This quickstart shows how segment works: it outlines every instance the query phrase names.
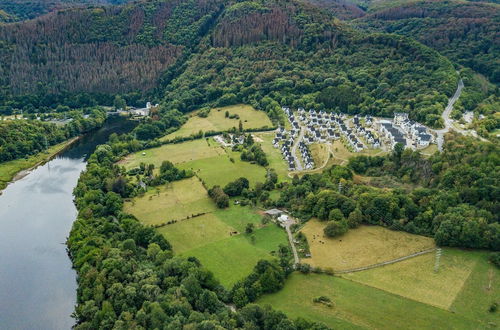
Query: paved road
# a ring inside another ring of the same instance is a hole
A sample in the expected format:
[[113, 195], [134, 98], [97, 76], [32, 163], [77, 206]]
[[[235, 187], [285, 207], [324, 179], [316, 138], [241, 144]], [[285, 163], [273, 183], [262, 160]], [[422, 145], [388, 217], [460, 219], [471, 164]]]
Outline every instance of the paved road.
[[463, 134], [466, 132], [457, 129], [453, 127], [453, 121], [450, 117], [454, 105], [460, 96], [464, 85], [461, 78], [458, 83], [457, 89], [455, 93], [449, 100], [448, 104], [443, 113], [442, 116], [444, 122], [445, 128], [439, 130], [435, 130], [437, 136], [436, 143], [437, 141], [438, 150], [442, 152], [444, 141], [444, 135], [451, 130], [449, 129], [454, 129], [458, 131]]
[[297, 155], [297, 151], [299, 142], [303, 139], [304, 135], [304, 130], [302, 124], [300, 127], [300, 132], [298, 138], [295, 140], [291, 151], [293, 157], [294, 155], [296, 166], [296, 171], [302, 171], [303, 169], [302, 162], [301, 164], [300, 159]]

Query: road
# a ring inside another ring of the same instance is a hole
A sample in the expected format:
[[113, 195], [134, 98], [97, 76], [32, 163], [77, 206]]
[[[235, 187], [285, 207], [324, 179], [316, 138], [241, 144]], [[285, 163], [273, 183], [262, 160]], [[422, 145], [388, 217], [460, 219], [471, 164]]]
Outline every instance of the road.
[[302, 125], [301, 124], [300, 131], [298, 138], [295, 140], [291, 150], [292, 156], [294, 157], [296, 165], [296, 171], [302, 171], [303, 169], [302, 162], [301, 164], [300, 159], [297, 155], [297, 151], [299, 142], [302, 141], [302, 140], [304, 136], [304, 130]]
[[438, 130], [434, 130], [437, 135], [436, 142], [437, 142], [438, 150], [441, 152], [443, 148], [444, 140], [444, 134], [449, 133], [450, 129], [454, 129], [458, 131], [462, 134], [465, 134], [465, 131], [460, 130], [454, 127], [453, 126], [453, 120], [449, 118], [455, 103], [459, 98], [461, 94], [462, 90], [464, 86], [462, 78], [458, 83], [457, 89], [455, 93], [449, 100], [448, 104], [443, 113], [442, 116], [444, 122], [445, 128]]
[[300, 260], [294, 243], [293, 238], [292, 231], [291, 233], [290, 226], [294, 223], [291, 221], [287, 221], [285, 224], [285, 229], [287, 233], [291, 248], [292, 248], [292, 250], [294, 258], [294, 268], [298, 263], [299, 265]]

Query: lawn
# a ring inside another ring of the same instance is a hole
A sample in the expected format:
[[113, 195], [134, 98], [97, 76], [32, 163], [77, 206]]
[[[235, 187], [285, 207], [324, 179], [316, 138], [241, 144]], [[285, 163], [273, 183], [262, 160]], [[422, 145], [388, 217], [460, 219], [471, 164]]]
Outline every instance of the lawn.
[[124, 166], [128, 169], [138, 167], [140, 163], [153, 164], [158, 168], [162, 162], [168, 160], [175, 164], [190, 162], [202, 159], [213, 157], [220, 155], [225, 155], [225, 151], [221, 146], [211, 139], [207, 140], [203, 139], [196, 139], [198, 140], [189, 141], [177, 144], [169, 144], [154, 148], [144, 150], [129, 155], [119, 162], [119, 164]]
[[[322, 322], [334, 328], [345, 329], [360, 328], [383, 329], [474, 329], [478, 328], [478, 323], [459, 314], [455, 314], [448, 311], [377, 289], [341, 278], [324, 275], [304, 275], [295, 272], [287, 279], [284, 289], [274, 294], [264, 296], [256, 302], [261, 305], [268, 304], [294, 318], [301, 317], [311, 320]], [[334, 307], [330, 308], [320, 304], [313, 303], [313, 299], [319, 296], [327, 296], [333, 301]]]
[[249, 206], [244, 206], [234, 205], [232, 202], [229, 208], [223, 209], [218, 209], [214, 214], [222, 221], [229, 226], [233, 228], [239, 232], [244, 232], [245, 228], [248, 223], [252, 223], [257, 227], [261, 222], [262, 216], [257, 213], [254, 209]]
[[[162, 138], [162, 140], [169, 140], [176, 137], [182, 137], [189, 136], [200, 131], [206, 132], [211, 131], [226, 131], [234, 127], [238, 128], [240, 119], [242, 121], [243, 127], [245, 129], [252, 129], [257, 128], [272, 127], [272, 123], [265, 112], [256, 110], [252, 106], [240, 104], [221, 108], [213, 108], [205, 119], [196, 115], [197, 111], [193, 112], [191, 116], [185, 124], [178, 130]], [[226, 111], [231, 115], [238, 115], [239, 119], [234, 119], [226, 118], [225, 115]]]
[[272, 142], [274, 138], [275, 134], [274, 132], [264, 132], [260, 133], [254, 133], [255, 138], [256, 142], [260, 143], [263, 150], [266, 154], [269, 164], [269, 168], [275, 169], [279, 179], [279, 181], [290, 181], [288, 174], [289, 172], [287, 163], [284, 161], [283, 156], [280, 150], [273, 147]]
[[445, 309], [449, 309], [456, 297], [463, 287], [467, 279], [475, 267], [478, 260], [474, 254], [452, 249], [445, 249], [442, 254], [440, 261], [440, 267], [437, 273], [434, 272], [435, 259], [436, 253], [431, 253], [420, 256], [382, 267], [356, 273], [344, 274], [343, 277], [415, 300]]
[[190, 250], [231, 236], [231, 233], [235, 231], [235, 229], [229, 226], [212, 213], [180, 221], [174, 224], [168, 225], [158, 228], [158, 230], [172, 245], [175, 253], [182, 253]]
[[224, 287], [229, 288], [237, 282], [249, 275], [259, 260], [272, 258], [271, 251], [275, 251], [280, 244], [287, 244], [286, 232], [272, 223], [264, 227], [254, 231], [254, 241], [252, 241], [251, 236], [247, 234], [241, 234], [217, 241], [183, 253], [184, 256], [193, 256], [199, 259], [205, 268], [211, 271]]
[[242, 177], [247, 178], [252, 186], [257, 182], [265, 182], [266, 169], [264, 167], [246, 162], [240, 160], [240, 153], [237, 152], [227, 151], [227, 154], [206, 158], [196, 160], [180, 164], [178, 168], [192, 170], [210, 187], [215, 185], [219, 185], [223, 187], [228, 183]]
[[159, 190], [151, 189], [144, 195], [125, 202], [124, 211], [134, 215], [143, 223], [147, 225], [153, 225], [162, 224], [171, 220], [180, 220], [193, 215], [208, 212], [212, 212], [216, 210], [216, 206], [209, 197], [205, 189], [197, 177], [191, 178], [173, 182], [171, 184], [160, 186]]
[[343, 236], [336, 238], [330, 238], [324, 237], [323, 229], [327, 222], [321, 222], [315, 219], [311, 219], [304, 227], [302, 231], [307, 237], [312, 257], [302, 260], [314, 266], [325, 268], [332, 268], [335, 270], [344, 270], [371, 265], [405, 256], [417, 252], [434, 247], [434, 241], [430, 238], [398, 231], [394, 231], [378, 226], [362, 226], [351, 230]]
[[73, 142], [75, 141], [75, 138], [50, 147], [46, 150], [35, 155], [28, 157], [0, 163], [0, 190], [4, 189], [8, 183], [12, 181], [16, 175], [21, 171], [31, 168], [41, 163], [45, 162], [49, 160], [64, 149]]
[[334, 158], [338, 160], [338, 164], [342, 165], [346, 165], [349, 158], [356, 156], [362, 155], [369, 156], [374, 156], [379, 155], [381, 156], [387, 154], [387, 152], [385, 152], [381, 149], [365, 149], [359, 152], [350, 152], [340, 140], [337, 140], [332, 143], [331, 149]]

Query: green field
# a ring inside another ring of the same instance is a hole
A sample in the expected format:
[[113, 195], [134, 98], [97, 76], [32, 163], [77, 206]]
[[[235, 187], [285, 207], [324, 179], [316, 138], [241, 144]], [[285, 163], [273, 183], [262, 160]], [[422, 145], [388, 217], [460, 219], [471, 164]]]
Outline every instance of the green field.
[[205, 268], [211, 271], [224, 287], [229, 288], [238, 281], [249, 275], [259, 260], [272, 258], [271, 251], [276, 251], [279, 244], [287, 244], [286, 232], [272, 223], [265, 227], [255, 230], [253, 235], [255, 239], [253, 242], [249, 234], [241, 234], [202, 246], [184, 253], [185, 256], [193, 256], [199, 259]]
[[219, 185], [223, 187], [228, 183], [242, 177], [247, 178], [252, 186], [257, 182], [265, 182], [266, 169], [264, 167], [246, 162], [240, 160], [240, 153], [237, 152], [227, 151], [227, 154], [218, 156], [200, 159], [180, 164], [178, 168], [192, 170], [205, 182], [208, 187]]
[[440, 267], [438, 273], [434, 273], [435, 257], [435, 253], [423, 255], [390, 265], [365, 271], [343, 275], [343, 277], [374, 287], [381, 289], [415, 300], [448, 310], [478, 262], [478, 255], [473, 253], [465, 253], [462, 251], [450, 249], [445, 249], [440, 260]]
[[254, 140], [261, 145], [262, 149], [266, 153], [267, 159], [269, 163], [269, 167], [275, 169], [278, 176], [279, 181], [289, 181], [288, 172], [289, 174], [287, 163], [284, 161], [283, 156], [280, 150], [273, 147], [272, 142], [274, 138], [275, 134], [274, 132], [263, 132], [259, 133], [254, 133]]
[[148, 149], [138, 152], [129, 155], [119, 162], [119, 164], [124, 166], [128, 169], [138, 167], [140, 163], [153, 164], [158, 168], [162, 162], [167, 160], [175, 164], [184, 163], [217, 156], [220, 155], [225, 155], [225, 151], [221, 146], [211, 139], [207, 140], [203, 139], [196, 139], [198, 140], [189, 141], [177, 144], [169, 144], [154, 148]]
[[226, 224], [213, 214], [209, 213], [204, 215], [181, 221], [174, 224], [168, 225], [158, 228], [158, 230], [172, 245], [175, 253], [182, 253], [190, 250], [231, 236], [231, 233], [236, 230]]
[[[161, 140], [169, 140], [178, 137], [185, 137], [199, 132], [200, 131], [206, 132], [211, 131], [226, 131], [233, 128], [238, 128], [241, 119], [244, 129], [251, 129], [268, 127], [272, 127], [272, 123], [265, 112], [255, 110], [252, 106], [240, 104], [221, 108], [213, 108], [205, 119], [196, 115], [197, 111], [193, 112], [191, 116], [185, 124], [178, 130], [162, 138]], [[240, 119], [230, 119], [225, 117], [226, 110], [231, 115], [238, 115]]]
[[132, 214], [145, 224], [150, 225], [155, 225], [162, 224], [171, 220], [180, 220], [197, 214], [216, 211], [216, 207], [208, 195], [205, 189], [197, 177], [190, 178], [174, 182], [168, 185], [161, 186], [157, 189], [151, 189], [144, 195], [125, 202], [124, 207], [125, 212]]
[[345, 270], [372, 265], [402, 257], [431, 248], [435, 246], [433, 239], [426, 237], [399, 231], [393, 231], [380, 226], [361, 226], [355, 229], [351, 229], [345, 234], [336, 238], [329, 238], [324, 236], [323, 230], [326, 223], [311, 218], [301, 230], [307, 237], [312, 258], [304, 259], [303, 262], [323, 268], [331, 268], [334, 270]]
[[21, 171], [31, 168], [41, 163], [45, 162], [49, 160], [65, 148], [76, 139], [72, 139], [53, 146], [44, 151], [32, 156], [25, 158], [0, 163], [0, 190], [4, 189], [10, 181], [12, 181], [16, 175]]
[[[480, 328], [477, 319], [470, 319], [464, 314], [453, 313], [446, 310], [409, 299], [375, 288], [341, 278], [324, 275], [305, 275], [294, 273], [287, 280], [284, 288], [275, 294], [267, 295], [258, 300], [258, 304], [264, 305], [268, 304], [294, 318], [301, 317], [311, 320], [322, 322], [334, 328], [343, 329], [358, 328], [381, 329], [475, 329]], [[327, 296], [333, 301], [334, 307], [330, 308], [320, 304], [313, 303], [313, 299], [319, 296]]]

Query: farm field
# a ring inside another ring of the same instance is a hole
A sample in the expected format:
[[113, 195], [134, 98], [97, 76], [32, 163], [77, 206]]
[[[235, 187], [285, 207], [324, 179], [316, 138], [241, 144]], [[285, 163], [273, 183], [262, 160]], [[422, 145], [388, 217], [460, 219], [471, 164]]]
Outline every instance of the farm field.
[[[212, 108], [206, 119], [196, 115], [197, 111], [193, 112], [191, 116], [185, 124], [178, 130], [168, 135], [164, 136], [161, 140], [169, 140], [178, 137], [184, 137], [189, 136], [200, 131], [206, 132], [211, 131], [226, 131], [233, 128], [233, 127], [238, 128], [240, 119], [242, 122], [244, 129], [252, 129], [257, 128], [272, 127], [272, 123], [265, 112], [256, 110], [252, 106], [240, 104], [219, 108]], [[234, 119], [226, 118], [225, 115], [226, 111], [231, 115], [238, 115], [239, 119]]]
[[150, 225], [156, 225], [165, 223], [172, 220], [180, 220], [197, 214], [216, 211], [216, 207], [208, 195], [205, 189], [197, 177], [194, 177], [174, 182], [168, 185], [158, 186], [159, 190], [151, 189], [143, 196], [137, 197], [125, 202], [124, 207], [124, 211], [132, 214], [145, 224]]
[[247, 234], [236, 235], [225, 239], [210, 243], [184, 253], [181, 255], [188, 256], [194, 256], [202, 263], [204, 267], [211, 271], [224, 287], [229, 288], [237, 282], [249, 275], [259, 260], [264, 259], [268, 259], [272, 257], [271, 252], [277, 250], [279, 244], [287, 244], [287, 240], [285, 231], [273, 224], [269, 224], [264, 227], [255, 230], [253, 234], [254, 240]]
[[288, 172], [289, 174], [287, 163], [283, 159], [282, 152], [278, 149], [273, 147], [272, 142], [274, 138], [275, 134], [274, 132], [264, 132], [260, 133], [253, 133], [254, 136], [262, 141], [255, 139], [261, 146], [267, 157], [269, 163], [269, 167], [275, 169], [278, 176], [279, 181], [289, 181]]
[[[468, 279], [475, 270], [479, 263], [485, 263], [486, 258], [485, 254], [472, 251], [463, 251], [449, 248], [443, 249], [438, 273], [434, 273], [435, 253], [427, 254], [382, 267], [364, 271], [342, 275], [344, 278], [377, 288], [434, 306], [449, 310], [459, 294], [466, 286]], [[498, 300], [498, 292], [495, 284], [499, 285], [498, 278], [498, 270], [494, 277], [493, 290], [482, 290], [478, 288], [474, 295], [484, 297], [483, 302], [468, 308], [478, 307], [486, 313], [496, 291]], [[488, 285], [488, 279], [474, 281], [474, 283], [481, 283], [485, 289]], [[490, 271], [494, 271], [492, 265]]]
[[[322, 322], [334, 328], [343, 329], [367, 328], [384, 329], [474, 329], [478, 328], [477, 320], [468, 318], [464, 315], [447, 311], [443, 309], [432, 306], [342, 278], [324, 275], [311, 274], [307, 275], [294, 273], [287, 280], [284, 288], [279, 292], [264, 296], [256, 302], [261, 305], [268, 304], [294, 318], [299, 317]], [[311, 301], [318, 296], [326, 296], [332, 300], [335, 305], [331, 308]], [[409, 323], [409, 313], [412, 317]]]
[[316, 219], [312, 219], [300, 230], [306, 235], [309, 245], [312, 258], [303, 259], [303, 262], [322, 268], [331, 268], [336, 271], [362, 267], [371, 265], [394, 259], [431, 248], [435, 246], [432, 238], [409, 234], [404, 232], [394, 231], [378, 226], [360, 226], [359, 228], [350, 230], [342, 236], [337, 238], [330, 238], [324, 237], [323, 229], [327, 222], [321, 222]]
[[266, 169], [264, 167], [246, 162], [240, 160], [240, 153], [227, 150], [227, 154], [207, 158], [199, 159], [184, 163], [178, 165], [179, 169], [193, 170], [206, 184], [209, 187], [216, 185], [223, 187], [228, 183], [237, 179], [243, 176], [249, 180], [251, 186], [254, 186], [256, 182], [265, 182]]
[[140, 163], [154, 164], [157, 169], [162, 162], [167, 160], [175, 164], [178, 164], [221, 155], [225, 155], [225, 151], [221, 146], [211, 139], [207, 140], [203, 139], [198, 139], [177, 144], [169, 144], [154, 148], [148, 149], [128, 155], [124, 159], [119, 162], [119, 164], [124, 166], [128, 169], [138, 167]]
[[158, 231], [172, 244], [174, 253], [182, 253], [190, 250], [231, 236], [231, 233], [235, 231], [234, 229], [223, 222], [217, 216], [212, 213], [208, 213], [200, 216], [180, 221], [176, 223], [158, 228]]

